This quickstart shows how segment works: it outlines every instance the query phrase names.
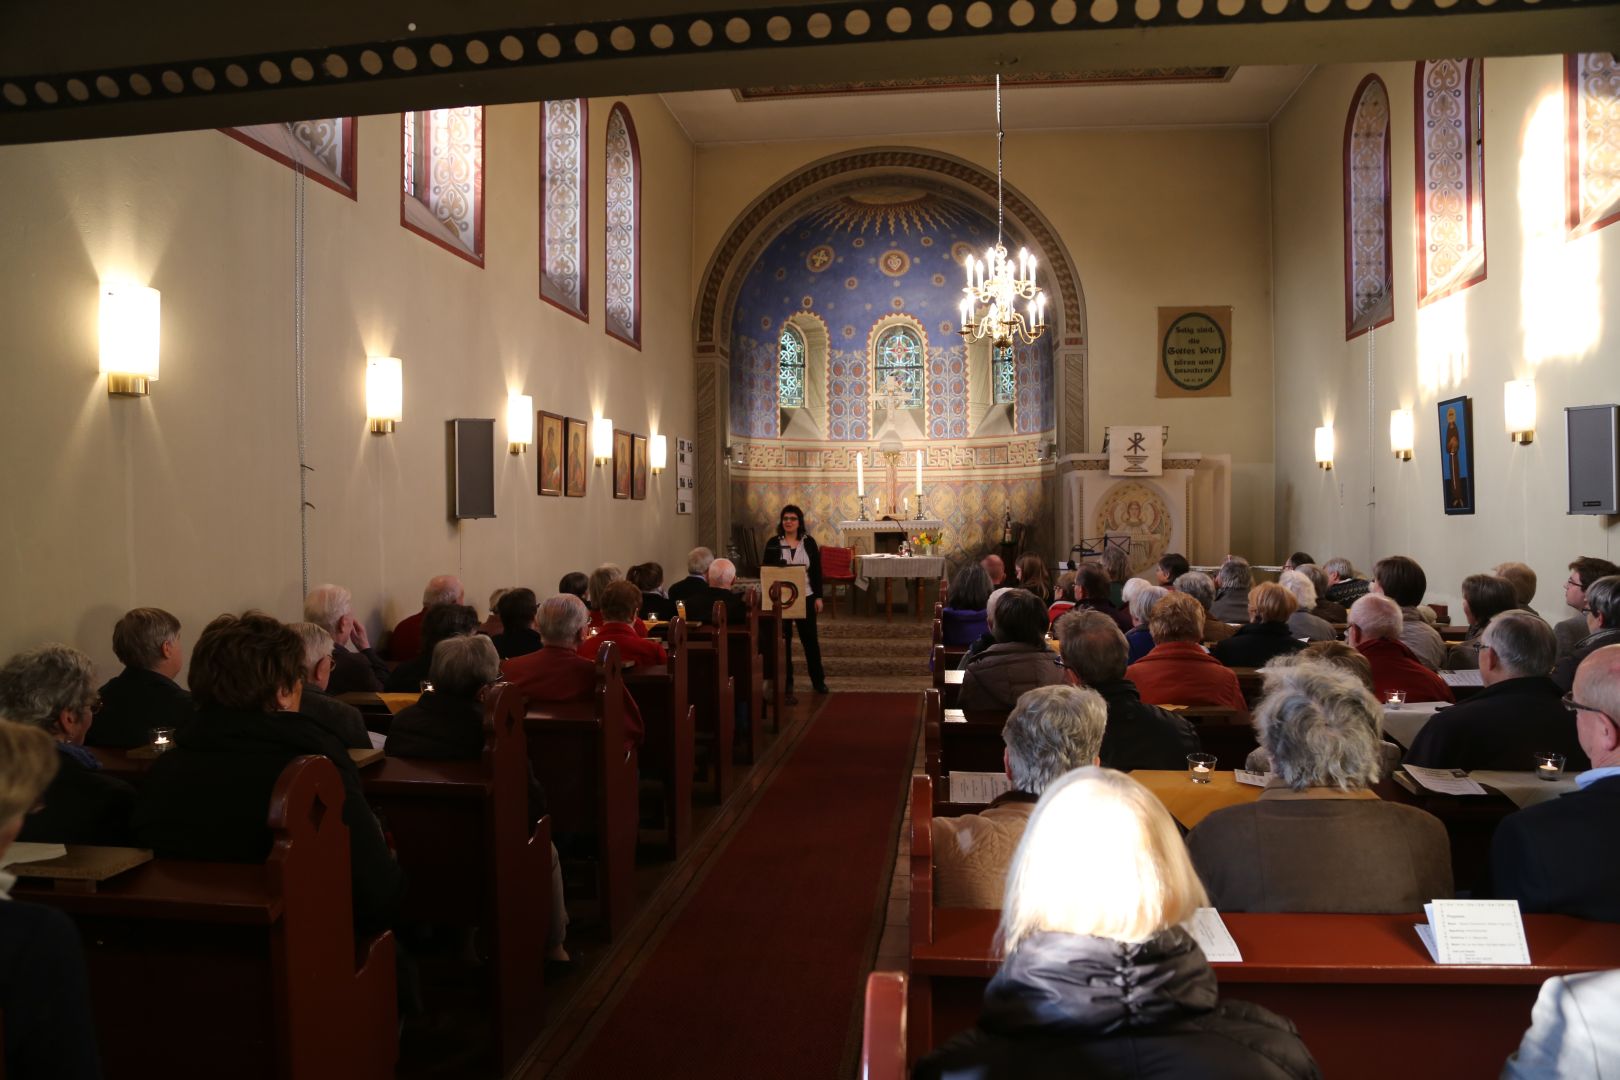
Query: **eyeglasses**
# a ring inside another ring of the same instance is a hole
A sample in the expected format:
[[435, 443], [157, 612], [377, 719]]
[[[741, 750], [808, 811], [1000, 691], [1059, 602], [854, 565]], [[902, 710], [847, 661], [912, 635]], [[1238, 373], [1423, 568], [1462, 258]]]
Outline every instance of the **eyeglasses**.
[[1566, 581], [1566, 587], [1574, 587], [1580, 589], [1584, 589], [1583, 583], [1577, 578], [1572, 577]]
[[1574, 700], [1573, 693], [1567, 693], [1561, 699], [1562, 703], [1567, 709], [1577, 712], [1585, 711], [1595, 713], [1603, 717], [1612, 723], [1616, 723], [1615, 718], [1604, 710]]

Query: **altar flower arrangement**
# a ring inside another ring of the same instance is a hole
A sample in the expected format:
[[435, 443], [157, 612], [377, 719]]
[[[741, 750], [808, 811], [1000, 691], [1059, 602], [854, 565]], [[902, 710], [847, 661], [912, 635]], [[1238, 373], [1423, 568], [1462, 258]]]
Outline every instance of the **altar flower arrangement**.
[[930, 532], [926, 530], [921, 530], [911, 537], [913, 547], [919, 549], [922, 554], [931, 554], [934, 546], [940, 543], [941, 535], [939, 531]]

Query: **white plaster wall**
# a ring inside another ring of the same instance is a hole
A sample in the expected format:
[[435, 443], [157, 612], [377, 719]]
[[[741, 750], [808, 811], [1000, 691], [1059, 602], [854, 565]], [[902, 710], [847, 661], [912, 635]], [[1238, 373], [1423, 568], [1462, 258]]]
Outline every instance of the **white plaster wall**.
[[[217, 131], [0, 149], [0, 184], [14, 208], [0, 224], [1, 445], [11, 465], [0, 476], [6, 527], [0, 533], [0, 648], [5, 654], [47, 640], [64, 640], [90, 652], [104, 676], [116, 672], [109, 636], [116, 617], [132, 605], [162, 605], [182, 618], [186, 646], [212, 615], [255, 605], [286, 619], [300, 616], [300, 559], [292, 336], [293, 172]], [[310, 580], [348, 584], [373, 633], [419, 607], [421, 586], [432, 573], [460, 572], [480, 608], [493, 587], [526, 583], [546, 595], [565, 571], [655, 558], [678, 576], [695, 533], [693, 518], [674, 515], [674, 470], [651, 478], [646, 502], [614, 500], [603, 470], [593, 470], [586, 499], [536, 496], [536, 454], [505, 454], [505, 394], [520, 387], [541, 409], [581, 417], [609, 415], [621, 429], [668, 434], [691, 437], [694, 419], [688, 283], [691, 261], [692, 145], [657, 98], [630, 98], [642, 154], [643, 344], [639, 353], [602, 332], [603, 130], [612, 101], [591, 102], [589, 325], [538, 299], [538, 105], [501, 106], [487, 112], [486, 267], [482, 270], [400, 227], [398, 114], [360, 120], [358, 202], [311, 183], [307, 189], [307, 356]], [[162, 377], [147, 400], [109, 399], [96, 368], [97, 278], [118, 274], [163, 291]], [[495, 417], [498, 519], [455, 523], [448, 519], [445, 419]], [[392, 437], [369, 436], [364, 419], [363, 362], [369, 353], [404, 359], [406, 418]]]
[[[1562, 597], [1567, 563], [1577, 555], [1620, 556], [1614, 519], [1567, 515], [1563, 407], [1620, 400], [1620, 227], [1568, 240], [1563, 225], [1565, 168], [1562, 57], [1487, 60], [1484, 72], [1487, 280], [1419, 310], [1416, 297], [1413, 63], [1319, 67], [1272, 124], [1277, 352], [1277, 550], [1303, 549], [1322, 559], [1342, 553], [1364, 568], [1383, 554], [1409, 553], [1428, 570], [1431, 598], [1451, 604], [1460, 622], [1460, 580], [1509, 559], [1528, 562], [1541, 579], [1535, 606], [1551, 618], [1568, 616]], [[1391, 95], [1394, 321], [1376, 332], [1370, 417], [1367, 338], [1344, 340], [1342, 138], [1352, 92], [1369, 71], [1379, 73]], [[1442, 506], [1436, 401], [1466, 394], [1474, 399], [1477, 514], [1447, 517]], [[1509, 443], [1503, 417], [1503, 382], [1531, 375], [1537, 380], [1539, 417], [1535, 442], [1525, 448]], [[1388, 451], [1389, 412], [1398, 407], [1415, 411], [1415, 460], [1402, 464]], [[1335, 469], [1325, 474], [1313, 464], [1313, 428], [1331, 419], [1337, 434]]]
[[[1205, 128], [1014, 133], [1005, 145], [1005, 177], [1044, 214], [1068, 247], [1084, 293], [1089, 324], [1088, 425], [1094, 452], [1108, 424], [1170, 424], [1173, 450], [1233, 454], [1233, 546], [1261, 562], [1273, 559], [1272, 344], [1267, 134], [1264, 127]], [[693, 302], [709, 260], [737, 218], [753, 200], [812, 161], [867, 146], [914, 146], [956, 155], [994, 172], [994, 134], [699, 146], [696, 159], [699, 200], [694, 207]], [[1232, 397], [1221, 399], [1159, 399], [1154, 396], [1158, 306], [1230, 305], [1234, 308]]]

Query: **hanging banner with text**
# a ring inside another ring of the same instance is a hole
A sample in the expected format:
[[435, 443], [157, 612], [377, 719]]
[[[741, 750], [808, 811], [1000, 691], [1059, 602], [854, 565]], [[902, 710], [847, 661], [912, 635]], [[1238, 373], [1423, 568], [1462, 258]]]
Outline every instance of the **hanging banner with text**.
[[1190, 308], [1158, 308], [1158, 365], [1155, 397], [1230, 396], [1231, 348], [1231, 306]]

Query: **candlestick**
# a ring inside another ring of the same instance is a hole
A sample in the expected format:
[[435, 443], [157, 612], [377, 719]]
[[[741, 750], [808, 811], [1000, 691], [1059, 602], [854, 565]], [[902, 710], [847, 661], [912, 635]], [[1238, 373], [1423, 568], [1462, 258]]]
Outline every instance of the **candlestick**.
[[919, 491], [916, 502], [916, 519], [922, 519], [926, 517], [924, 510], [924, 501], [922, 493]]
[[856, 455], [857, 491], [857, 496], [865, 496], [864, 483], [864, 475], [863, 456], [858, 450]]
[[915, 485], [915, 493], [920, 496], [923, 490], [922, 473], [923, 469], [924, 451], [919, 449], [916, 454]]
[[870, 520], [866, 504], [866, 496], [862, 493], [858, 495], [859, 505], [858, 521], [866, 521]]

